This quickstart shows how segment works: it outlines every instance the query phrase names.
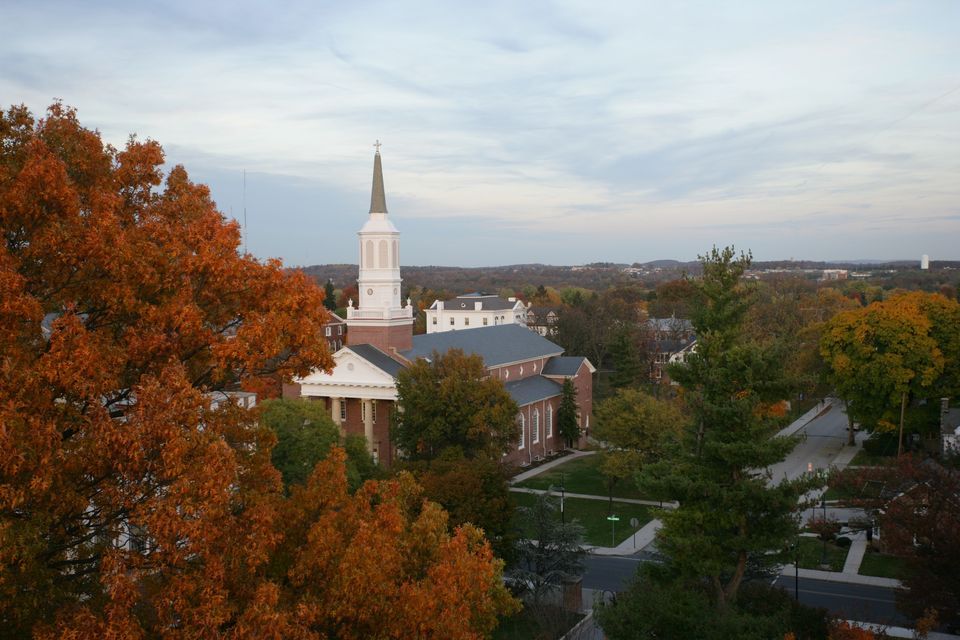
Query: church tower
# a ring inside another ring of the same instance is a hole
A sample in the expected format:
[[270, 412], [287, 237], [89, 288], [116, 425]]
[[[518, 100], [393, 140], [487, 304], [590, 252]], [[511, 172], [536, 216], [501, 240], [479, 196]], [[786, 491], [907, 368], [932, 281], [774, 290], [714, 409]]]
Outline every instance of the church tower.
[[399, 233], [387, 216], [381, 159], [378, 141], [374, 161], [373, 179], [369, 217], [359, 233], [359, 275], [358, 279], [359, 303], [355, 308], [352, 300], [347, 310], [348, 339], [350, 344], [370, 344], [388, 353], [395, 349], [400, 351], [412, 349], [413, 321], [412, 308], [408, 300], [406, 306], [401, 303], [401, 281], [399, 263]]

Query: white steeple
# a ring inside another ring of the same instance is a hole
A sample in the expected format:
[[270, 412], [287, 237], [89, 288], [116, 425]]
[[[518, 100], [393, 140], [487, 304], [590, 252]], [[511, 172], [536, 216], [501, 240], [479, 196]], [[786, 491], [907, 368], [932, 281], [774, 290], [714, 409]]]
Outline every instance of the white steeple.
[[354, 337], [367, 336], [368, 332], [360, 328], [412, 326], [412, 309], [411, 305], [401, 306], [401, 281], [399, 262], [399, 233], [387, 216], [381, 159], [378, 142], [375, 157], [369, 217], [359, 232], [359, 275], [358, 279], [359, 303], [357, 308], [348, 307], [347, 318], [352, 343], [356, 344]]

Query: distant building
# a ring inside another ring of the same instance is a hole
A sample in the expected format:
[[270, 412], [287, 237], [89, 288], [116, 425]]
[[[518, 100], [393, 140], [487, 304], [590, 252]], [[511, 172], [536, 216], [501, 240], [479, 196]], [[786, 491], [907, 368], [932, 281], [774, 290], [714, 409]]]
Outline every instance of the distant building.
[[506, 324], [527, 324], [527, 307], [515, 297], [504, 299], [495, 294], [478, 292], [463, 295], [448, 301], [436, 300], [429, 308], [425, 309], [426, 319], [426, 333], [432, 333]]
[[648, 337], [647, 346], [651, 382], [663, 384], [672, 384], [667, 371], [667, 365], [672, 363], [685, 362], [687, 355], [696, 348], [696, 338], [692, 324], [689, 320], [680, 318], [651, 318], [646, 321], [646, 328]]
[[842, 269], [823, 269], [820, 281], [829, 281], [844, 280], [848, 279], [848, 270]]
[[335, 352], [344, 346], [347, 340], [347, 325], [345, 320], [332, 312], [328, 312], [329, 316], [328, 322], [325, 326], [325, 336], [331, 353]]
[[210, 405], [211, 409], [216, 410], [222, 405], [228, 403], [232, 403], [244, 409], [253, 409], [257, 404], [257, 393], [240, 391], [213, 391], [205, 394], [210, 401]]
[[929, 255], [925, 254], [921, 256], [920, 266], [921, 270], [928, 270], [929, 268]]
[[556, 308], [543, 306], [530, 306], [527, 310], [527, 327], [545, 337], [550, 338], [556, 336], [557, 332], [557, 323], [559, 319], [558, 311]]
[[563, 382], [572, 380], [579, 410], [578, 419], [584, 438], [588, 437], [592, 413], [592, 364], [582, 356], [564, 356], [562, 348], [527, 327], [526, 307], [521, 302], [481, 293], [465, 295], [450, 301], [439, 301], [427, 311], [427, 334], [414, 336], [412, 306], [400, 302], [399, 233], [387, 217], [380, 154], [375, 155], [373, 189], [369, 219], [360, 231], [359, 306], [349, 303], [346, 322], [350, 341], [333, 355], [335, 365], [330, 373], [318, 370], [283, 387], [283, 397], [304, 398], [323, 403], [343, 433], [363, 435], [375, 460], [389, 466], [401, 454], [390, 442], [390, 416], [397, 402], [397, 375], [416, 360], [454, 349], [481, 356], [489, 376], [500, 380], [519, 407], [517, 418], [520, 437], [504, 459], [522, 466], [550, 456], [565, 448], [556, 424]]

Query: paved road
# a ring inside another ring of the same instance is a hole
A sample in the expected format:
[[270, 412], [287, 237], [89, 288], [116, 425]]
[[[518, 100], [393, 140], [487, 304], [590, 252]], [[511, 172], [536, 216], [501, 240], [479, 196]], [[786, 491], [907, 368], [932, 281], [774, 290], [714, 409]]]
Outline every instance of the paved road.
[[847, 418], [840, 403], [835, 402], [828, 411], [813, 420], [797, 432], [802, 439], [784, 461], [770, 467], [772, 475], [771, 482], [778, 482], [784, 478], [795, 479], [808, 471], [809, 465], [815, 470], [827, 470], [846, 443]]
[[[799, 578], [799, 592], [801, 603], [825, 608], [835, 614], [850, 619], [889, 625], [910, 625], [910, 621], [895, 609], [895, 589], [881, 587]], [[592, 590], [618, 592], [624, 590], [636, 572], [639, 565], [646, 558], [638, 556], [589, 556], [586, 561], [586, 571], [583, 577], [583, 588]], [[775, 583], [793, 596], [795, 583], [793, 576], [779, 576]]]
[[635, 574], [643, 558], [636, 556], [588, 556], [585, 562], [586, 570], [583, 576], [583, 587], [588, 589], [619, 592], [625, 590], [628, 583]]
[[[817, 580], [804, 578], [799, 579], [799, 594], [801, 603], [813, 606], [822, 607], [839, 616], [849, 619], [888, 625], [911, 625], [910, 620], [896, 610], [894, 589], [888, 588]], [[780, 576], [775, 583], [793, 596], [795, 587], [794, 577]]]

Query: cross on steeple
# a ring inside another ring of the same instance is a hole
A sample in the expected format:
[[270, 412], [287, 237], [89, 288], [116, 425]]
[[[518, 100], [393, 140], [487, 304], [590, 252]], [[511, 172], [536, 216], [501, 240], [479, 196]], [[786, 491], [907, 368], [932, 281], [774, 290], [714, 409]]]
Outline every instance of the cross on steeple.
[[376, 153], [379, 153], [379, 150], [382, 145], [381, 144], [379, 141], [379, 139], [378, 138], [373, 146], [375, 147], [376, 151]]

